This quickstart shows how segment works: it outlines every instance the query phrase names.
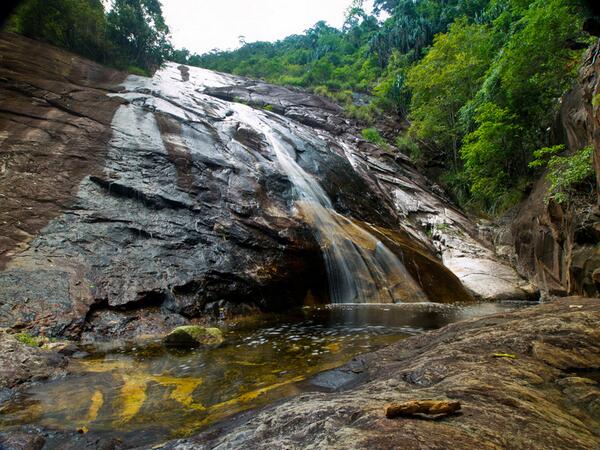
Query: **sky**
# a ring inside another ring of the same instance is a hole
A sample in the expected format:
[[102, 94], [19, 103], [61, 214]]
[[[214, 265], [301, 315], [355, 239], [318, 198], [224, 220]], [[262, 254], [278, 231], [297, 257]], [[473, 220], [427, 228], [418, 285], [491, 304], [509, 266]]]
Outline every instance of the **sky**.
[[[352, 2], [351, 0], [162, 0], [164, 16], [171, 30], [173, 43], [176, 48], [184, 47], [195, 53], [205, 53], [215, 48], [222, 49], [231, 49], [239, 47], [239, 37], [244, 35], [246, 42], [263, 41], [274, 41], [292, 34], [300, 34], [320, 20], [324, 20], [331, 26], [339, 27], [343, 24], [345, 11]], [[372, 1], [366, 0], [364, 8], [370, 12]]]

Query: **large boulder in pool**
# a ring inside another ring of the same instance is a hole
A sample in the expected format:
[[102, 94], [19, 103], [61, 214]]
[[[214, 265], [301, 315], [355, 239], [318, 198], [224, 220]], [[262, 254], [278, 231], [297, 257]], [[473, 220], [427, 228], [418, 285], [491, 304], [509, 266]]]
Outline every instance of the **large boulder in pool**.
[[220, 345], [223, 341], [223, 337], [221, 331], [217, 328], [191, 325], [189, 326], [182, 326], [176, 328], [163, 338], [163, 343], [168, 346], [175, 347], [196, 347], [208, 345]]

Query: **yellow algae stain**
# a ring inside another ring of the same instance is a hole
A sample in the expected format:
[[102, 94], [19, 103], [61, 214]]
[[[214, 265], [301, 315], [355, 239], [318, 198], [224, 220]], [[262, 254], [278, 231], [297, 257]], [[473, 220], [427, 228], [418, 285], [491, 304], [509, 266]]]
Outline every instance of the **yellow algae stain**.
[[[129, 422], [138, 414], [147, 398], [147, 392], [148, 383], [155, 382], [161, 386], [172, 387], [169, 398], [190, 409], [203, 412], [206, 408], [200, 403], [194, 402], [192, 395], [195, 389], [203, 383], [203, 378], [178, 378], [169, 376], [155, 375], [145, 372], [141, 365], [130, 360], [86, 360], [79, 362], [82, 370], [91, 373], [115, 372], [115, 376], [120, 377], [123, 383], [118, 396], [112, 404], [120, 425]], [[104, 397], [100, 391], [96, 391], [91, 398], [92, 404], [89, 409], [86, 424], [96, 419], [98, 413], [104, 402]]]
[[177, 434], [184, 436], [191, 435], [199, 429], [216, 421], [224, 418], [250, 407], [247, 403], [254, 401], [259, 397], [273, 390], [304, 380], [305, 376], [298, 376], [291, 379], [248, 392], [229, 400], [212, 405], [206, 409], [208, 415], [202, 420], [195, 421], [187, 426], [182, 427], [177, 430]]
[[324, 346], [332, 353], [336, 353], [340, 352], [341, 348], [341, 347], [340, 343], [336, 342], [333, 342], [326, 345]]
[[101, 391], [96, 390], [92, 396], [91, 400], [91, 404], [85, 419], [85, 423], [90, 423], [95, 421], [97, 417], [100, 410], [104, 403], [104, 397]]
[[124, 423], [128, 422], [137, 415], [146, 399], [146, 391], [147, 377], [136, 375], [127, 375], [123, 374], [122, 376], [124, 382], [120, 392], [119, 402], [122, 407], [119, 413], [120, 422]]
[[268, 386], [245, 393], [239, 396], [229, 400], [219, 403], [210, 406], [209, 410], [219, 409], [226, 408], [240, 404], [246, 403], [254, 400], [260, 396], [265, 394], [275, 389], [282, 387], [286, 385], [304, 380], [305, 376], [298, 376], [282, 382], [273, 384]]
[[178, 378], [163, 376], [153, 376], [151, 379], [161, 385], [166, 386], [174, 386], [174, 388], [170, 394], [170, 398], [186, 407], [199, 411], [203, 411], [207, 409], [202, 404], [193, 402], [192, 394], [196, 388], [202, 384], [203, 380], [200, 378]]

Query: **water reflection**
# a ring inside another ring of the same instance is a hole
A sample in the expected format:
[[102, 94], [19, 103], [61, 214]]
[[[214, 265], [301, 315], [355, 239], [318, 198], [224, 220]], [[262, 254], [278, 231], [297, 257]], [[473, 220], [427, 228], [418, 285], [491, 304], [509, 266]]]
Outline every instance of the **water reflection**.
[[436, 328], [460, 319], [515, 308], [515, 304], [448, 305], [425, 303], [421, 304], [351, 305], [333, 305], [317, 308], [307, 308], [284, 315], [273, 315], [245, 321], [224, 330], [225, 342], [221, 346], [187, 351], [167, 350], [156, 341], [144, 343], [121, 343], [110, 346], [90, 348], [91, 357], [70, 364], [71, 376], [33, 387], [19, 397], [0, 406], [0, 429], [12, 429], [31, 424], [55, 430], [73, 431], [79, 428], [118, 437], [126, 443], [132, 438], [135, 445], [145, 445], [172, 437], [190, 434], [211, 423], [243, 410], [263, 405], [283, 397], [298, 393], [310, 385], [299, 382], [321, 371], [340, 366], [357, 354], [368, 352], [428, 329]]

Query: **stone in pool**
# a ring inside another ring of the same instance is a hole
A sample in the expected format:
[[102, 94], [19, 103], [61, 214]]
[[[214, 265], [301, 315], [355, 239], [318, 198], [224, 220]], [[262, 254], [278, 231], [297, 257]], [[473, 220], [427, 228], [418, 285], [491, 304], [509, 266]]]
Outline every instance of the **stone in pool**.
[[182, 326], [176, 328], [163, 338], [163, 343], [168, 346], [175, 347], [196, 347], [203, 346], [218, 345], [223, 342], [223, 337], [221, 332], [218, 328], [214, 328], [198, 326]]

